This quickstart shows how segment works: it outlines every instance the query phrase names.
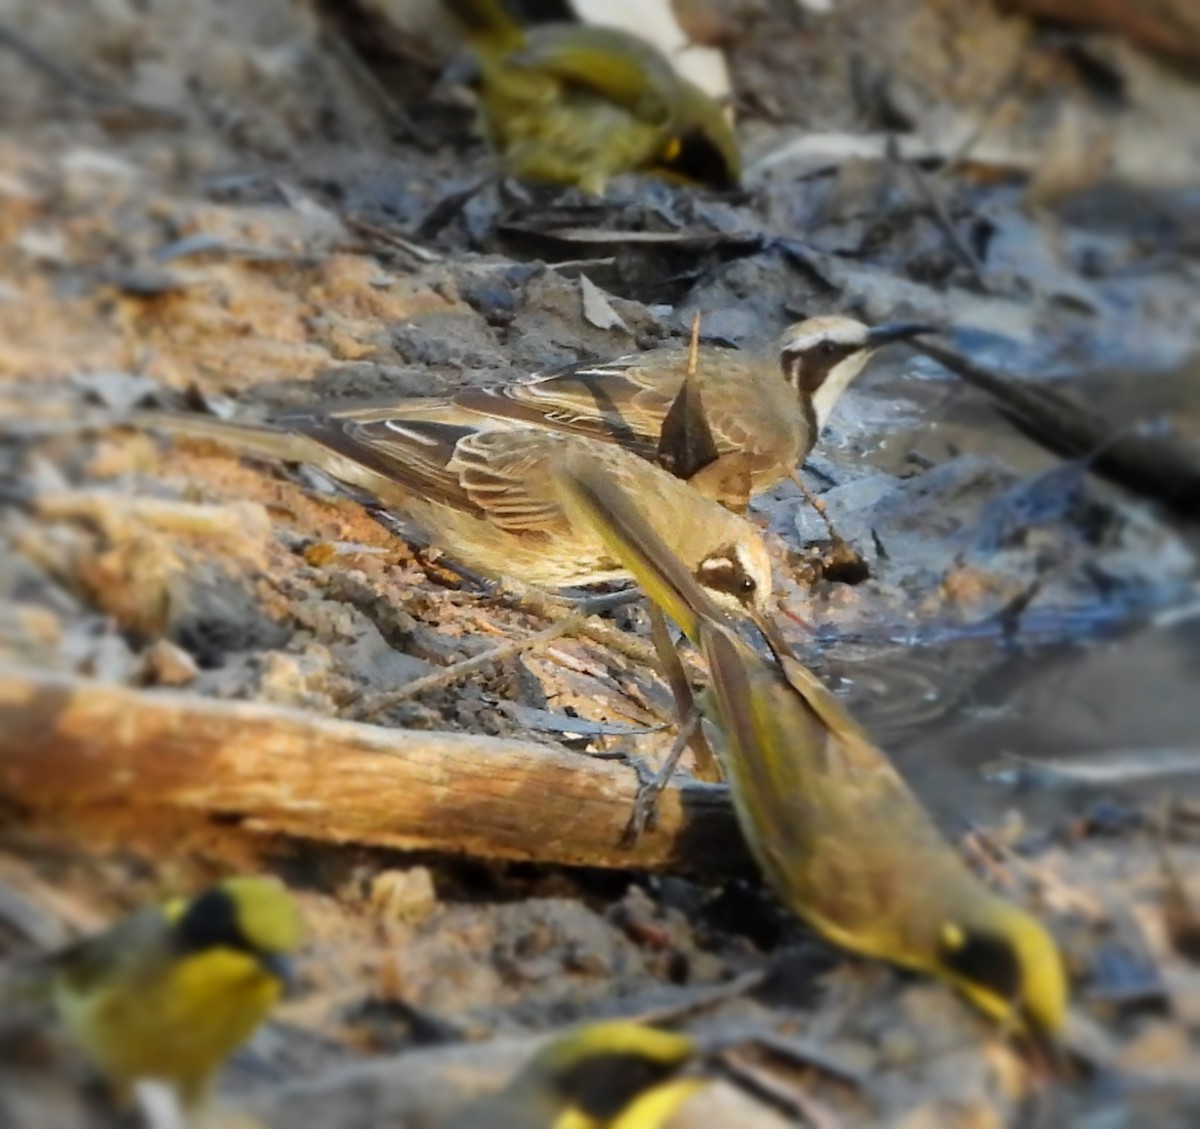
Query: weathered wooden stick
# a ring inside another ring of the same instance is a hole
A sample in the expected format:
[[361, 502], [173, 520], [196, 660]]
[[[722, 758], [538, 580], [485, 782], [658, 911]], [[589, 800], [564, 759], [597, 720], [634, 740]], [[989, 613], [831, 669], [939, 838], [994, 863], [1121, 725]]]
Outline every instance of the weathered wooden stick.
[[1141, 494], [1156, 498], [1188, 518], [1200, 515], [1200, 461], [1186, 445], [1166, 436], [1140, 437], [1051, 388], [991, 369], [953, 350], [923, 341], [913, 346], [991, 397], [1010, 421], [1029, 437], [1064, 458], [1080, 458], [1095, 453], [1094, 468], [1098, 474]]
[[470, 734], [386, 729], [257, 703], [220, 701], [181, 693], [147, 692], [54, 673], [0, 666], [0, 799], [34, 816], [111, 811], [178, 812], [214, 816], [252, 832], [283, 834], [309, 840], [583, 866], [685, 871], [714, 882], [752, 868], [723, 788], [690, 782], [662, 793], [657, 827], [628, 848], [620, 842], [639, 788], [636, 772], [625, 764], [529, 743]]

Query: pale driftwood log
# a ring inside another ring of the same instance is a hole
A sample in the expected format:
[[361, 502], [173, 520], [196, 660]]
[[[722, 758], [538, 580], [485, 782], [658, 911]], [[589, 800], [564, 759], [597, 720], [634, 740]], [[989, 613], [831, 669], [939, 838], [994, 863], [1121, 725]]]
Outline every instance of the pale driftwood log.
[[140, 691], [59, 674], [0, 666], [0, 800], [32, 814], [69, 820], [72, 813], [142, 810], [218, 817], [249, 832], [282, 834], [308, 840], [596, 867], [684, 871], [714, 881], [750, 870], [750, 864], [724, 788], [690, 783], [666, 789], [659, 801], [659, 822], [630, 848], [621, 841], [637, 792], [637, 773], [625, 764], [529, 743], [468, 734], [387, 729], [257, 703], [220, 701], [180, 693]]
[[960, 352], [922, 341], [913, 346], [988, 395], [1007, 418], [1026, 435], [1062, 457], [1067, 459], [1092, 457], [1095, 472], [1129, 489], [1160, 500], [1188, 518], [1200, 517], [1200, 463], [1190, 445], [1169, 435], [1144, 437], [1047, 385], [982, 365]]

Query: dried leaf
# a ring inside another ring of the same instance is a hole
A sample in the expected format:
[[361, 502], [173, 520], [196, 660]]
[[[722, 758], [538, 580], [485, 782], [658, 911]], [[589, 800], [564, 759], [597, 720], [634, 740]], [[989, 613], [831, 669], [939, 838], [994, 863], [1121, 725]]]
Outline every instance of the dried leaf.
[[603, 330], [620, 329], [628, 333], [629, 329], [625, 322], [612, 306], [606, 293], [592, 282], [585, 274], [579, 276], [584, 318], [592, 325]]

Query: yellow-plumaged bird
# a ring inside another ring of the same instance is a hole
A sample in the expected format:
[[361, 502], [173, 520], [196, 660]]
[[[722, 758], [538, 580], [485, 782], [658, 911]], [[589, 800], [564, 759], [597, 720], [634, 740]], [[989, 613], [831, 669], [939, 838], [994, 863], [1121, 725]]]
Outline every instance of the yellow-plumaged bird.
[[139, 910], [100, 935], [80, 941], [41, 962], [63, 1023], [88, 1056], [123, 1097], [137, 1081], [153, 1079], [173, 1085], [185, 1107], [201, 1105], [219, 1065], [251, 1036], [279, 999], [289, 974], [288, 958], [300, 942], [301, 923], [297, 907], [282, 885], [264, 877], [244, 876], [224, 880], [189, 901], [180, 899]]
[[708, 594], [729, 609], [762, 615], [769, 606], [772, 592], [771, 564], [762, 536], [753, 525], [697, 493], [665, 471], [616, 446], [534, 427], [486, 430], [417, 419], [396, 419], [393, 407], [296, 411], [280, 418], [272, 426], [232, 423], [198, 415], [142, 412], [130, 417], [138, 426], [220, 441], [246, 453], [316, 465], [341, 482], [368, 493], [381, 506], [416, 521], [434, 544], [462, 564], [488, 575], [551, 588], [626, 580], [629, 575], [587, 523], [574, 522], [557, 494], [558, 467], [579, 459], [598, 462], [654, 512], [656, 528], [690, 566]]
[[822, 315], [789, 326], [772, 350], [734, 350], [701, 343], [692, 382], [714, 444], [707, 459], [677, 447], [667, 426], [688, 372], [688, 347], [676, 343], [602, 362], [574, 364], [531, 379], [464, 389], [450, 397], [417, 399], [395, 404], [396, 419], [434, 419], [474, 426], [537, 426], [614, 443], [648, 460], [666, 464], [696, 490], [736, 510], [744, 509], [750, 497], [789, 477], [811, 452], [843, 393], [880, 348], [932, 330], [926, 324], [899, 322], [871, 327], [848, 317]]
[[1027, 1032], [1054, 1034], [1063, 1025], [1067, 995], [1066, 976], [1057, 946], [1039, 921], [986, 888], [947, 842], [891, 763], [815, 676], [787, 654], [773, 662], [761, 656], [724, 623], [720, 613], [645, 520], [640, 508], [597, 466], [574, 470], [566, 486], [576, 505], [641, 584], [699, 648], [709, 669], [708, 707], [720, 739], [715, 743], [743, 833], [769, 884], [793, 911], [833, 943], [865, 955], [938, 976], [952, 983], [985, 1012]]
[[462, 25], [479, 65], [480, 112], [486, 136], [508, 173], [534, 181], [575, 186], [600, 195], [608, 179], [624, 172], [635, 172], [721, 188], [735, 186], [741, 175], [741, 162], [736, 141], [720, 107], [703, 91], [677, 73], [666, 58], [648, 42], [618, 29], [572, 24], [543, 24], [523, 30], [510, 19], [496, 0], [447, 0], [447, 6]]
[[700, 1077], [679, 1075], [696, 1053], [695, 1043], [686, 1035], [659, 1030], [628, 1021], [595, 1023], [550, 1043], [531, 1060], [501, 1092], [475, 1101], [443, 1122], [442, 1129], [659, 1129], [683, 1103], [707, 1083]]

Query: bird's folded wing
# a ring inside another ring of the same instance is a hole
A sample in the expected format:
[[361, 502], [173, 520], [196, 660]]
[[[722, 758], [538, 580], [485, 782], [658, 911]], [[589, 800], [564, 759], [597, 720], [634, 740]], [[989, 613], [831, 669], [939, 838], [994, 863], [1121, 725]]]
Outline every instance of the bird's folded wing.
[[106, 932], [83, 939], [49, 956], [45, 962], [77, 992], [89, 992], [132, 965], [144, 962], [146, 969], [158, 967], [151, 958], [167, 952], [168, 925], [159, 907], [149, 906], [125, 919]]
[[409, 419], [397, 419], [384, 415], [363, 413], [311, 419], [306, 425], [292, 418], [287, 424], [339, 456], [359, 464], [413, 496], [482, 516], [465, 489], [453, 464], [460, 443], [464, 437], [475, 434], [473, 428], [444, 423]]
[[654, 458], [664, 419], [682, 383], [685, 362], [681, 359], [678, 380], [648, 381], [636, 366], [636, 356], [593, 365], [574, 365], [528, 381], [466, 390], [455, 395], [455, 403], [470, 410], [616, 442], [644, 458]]
[[614, 35], [607, 29], [579, 24], [541, 27], [525, 46], [507, 57], [506, 64], [550, 74], [573, 86], [592, 90], [604, 99], [628, 110], [638, 118], [652, 124], [665, 124], [673, 111], [669, 96], [677, 80], [667, 64], [652, 52], [633, 49], [628, 36]]
[[560, 537], [569, 531], [570, 522], [557, 499], [551, 479], [553, 450], [562, 441], [561, 437], [545, 436], [527, 430], [474, 432], [458, 444], [452, 467], [469, 501], [496, 526], [513, 533], [541, 533]]

